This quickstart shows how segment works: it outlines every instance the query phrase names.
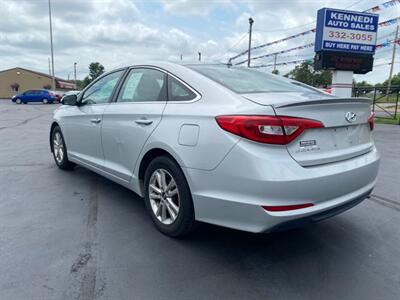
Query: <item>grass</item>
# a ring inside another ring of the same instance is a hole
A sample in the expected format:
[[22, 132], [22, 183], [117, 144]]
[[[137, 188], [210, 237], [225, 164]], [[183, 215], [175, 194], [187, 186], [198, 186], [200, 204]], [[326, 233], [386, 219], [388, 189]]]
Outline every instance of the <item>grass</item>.
[[[395, 94], [390, 94], [388, 97], [386, 96], [380, 98], [376, 100], [376, 103], [396, 103], [397, 99], [397, 95]], [[400, 101], [400, 98], [399, 99]]]
[[[389, 94], [388, 98], [385, 94], [385, 96], [378, 94], [376, 96], [376, 103], [395, 103], [397, 102], [395, 101], [400, 101], [400, 96], [397, 100], [397, 94]], [[362, 95], [362, 97], [366, 97], [371, 99], [372, 102], [373, 100], [373, 95]], [[360, 96], [361, 98], [361, 95]]]
[[398, 118], [389, 118], [375, 117], [375, 122], [378, 124], [387, 124], [396, 125], [400, 125], [400, 115], [396, 117]]

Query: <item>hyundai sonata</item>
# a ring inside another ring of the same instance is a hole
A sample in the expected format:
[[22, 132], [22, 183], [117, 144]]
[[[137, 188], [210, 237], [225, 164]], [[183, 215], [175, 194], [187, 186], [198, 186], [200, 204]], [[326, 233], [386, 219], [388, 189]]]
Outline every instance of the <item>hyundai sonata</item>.
[[333, 216], [361, 202], [371, 193], [376, 181], [379, 157], [371, 136], [374, 125], [368, 98], [337, 98], [295, 81], [251, 69], [230, 67], [223, 65], [181, 65], [170, 63], [155, 63], [127, 67], [115, 70], [98, 78], [79, 94], [64, 97], [62, 106], [55, 111], [50, 133], [50, 143], [55, 162], [62, 169], [69, 169], [78, 164], [88, 168], [130, 189], [144, 198], [149, 213], [158, 230], [170, 236], [180, 236], [189, 232], [197, 221], [210, 223], [251, 232], [267, 232], [284, 229]]

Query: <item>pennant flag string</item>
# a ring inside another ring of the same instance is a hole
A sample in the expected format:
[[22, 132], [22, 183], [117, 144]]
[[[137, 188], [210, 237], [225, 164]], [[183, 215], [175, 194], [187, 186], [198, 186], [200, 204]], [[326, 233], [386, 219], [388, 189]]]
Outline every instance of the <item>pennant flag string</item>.
[[[285, 50], [280, 51], [273, 53], [257, 56], [250, 59], [253, 60], [270, 57], [280, 54], [286, 53], [289, 52], [296, 50], [300, 50], [312, 47], [314, 46], [314, 43], [310, 43], [305, 45], [292, 48]], [[244, 63], [247, 62], [247, 59], [234, 64], [237, 65], [239, 65]]]
[[[266, 47], [286, 41], [302, 36], [308, 35], [316, 32], [316, 28], [309, 30], [290, 36], [271, 42], [266, 43], [258, 46], [252, 47], [251, 50], [254, 50]], [[391, 0], [378, 5], [373, 7], [362, 12], [374, 12], [393, 7], [399, 4], [400, 4], [400, 0]], [[249, 52], [247, 51], [249, 50], [245, 50], [240, 53], [230, 58], [229, 61], [231, 61]], [[382, 26], [384, 26], [390, 25], [389, 23], [385, 25]], [[395, 20], [393, 24], [397, 22]]]
[[[285, 53], [297, 50], [300, 50], [312, 47], [314, 46], [314, 43], [310, 43], [305, 45], [304, 45], [288, 49], [272, 53], [254, 57], [251, 58], [251, 60], [254, 60], [262, 58], [270, 57], [276, 55]], [[384, 27], [395, 24], [399, 21], [400, 21], [400, 17], [398, 17], [386, 21], [380, 22], [378, 25], [382, 27]], [[234, 64], [236, 65], [240, 65], [248, 61], [248, 59], [247, 59]], [[378, 46], [379, 45], [375, 46], [378, 47]]]
[[384, 9], [392, 7], [398, 4], [400, 4], [400, 0], [390, 0], [392, 1], [388, 1], [364, 11], [365, 12], [376, 12], [381, 10]]
[[[291, 61], [275, 63], [264, 64], [260, 65], [252, 66], [252, 68], [259, 68], [275, 66], [284, 65], [296, 64], [306, 62], [313, 62], [313, 58], [311, 58], [309, 59], [293, 60]], [[398, 40], [393, 40], [389, 41], [376, 45], [376, 49], [380, 49], [383, 48], [388, 47], [395, 43], [400, 45], [400, 39], [396, 39]]]

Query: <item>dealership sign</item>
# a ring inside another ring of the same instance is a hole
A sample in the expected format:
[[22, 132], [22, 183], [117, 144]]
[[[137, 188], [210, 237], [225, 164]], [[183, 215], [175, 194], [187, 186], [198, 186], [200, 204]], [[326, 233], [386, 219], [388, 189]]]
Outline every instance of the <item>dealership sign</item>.
[[327, 8], [323, 8], [318, 11], [317, 20], [316, 38], [315, 43], [315, 52], [326, 51], [345, 52], [347, 53], [374, 54], [376, 42], [378, 25], [378, 15], [374, 14], [340, 10]]

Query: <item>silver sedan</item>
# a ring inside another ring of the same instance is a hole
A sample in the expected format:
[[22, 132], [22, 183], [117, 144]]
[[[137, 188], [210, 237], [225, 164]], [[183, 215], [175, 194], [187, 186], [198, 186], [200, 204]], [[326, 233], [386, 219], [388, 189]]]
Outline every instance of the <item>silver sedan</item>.
[[63, 98], [63, 105], [55, 111], [50, 131], [50, 146], [56, 163], [60, 169], [70, 169], [79, 164], [132, 190], [144, 198], [149, 213], [158, 230], [170, 236], [181, 236], [191, 231], [197, 221], [210, 223], [251, 232], [270, 232], [321, 220], [344, 211], [364, 200], [371, 192], [375, 184], [379, 162], [379, 156], [371, 136], [374, 124], [368, 99], [356, 98], [337, 98], [296, 81], [246, 68], [236, 68], [223, 65], [180, 65], [166, 62], [137, 65], [115, 70], [98, 78], [78, 95], [69, 95]]

